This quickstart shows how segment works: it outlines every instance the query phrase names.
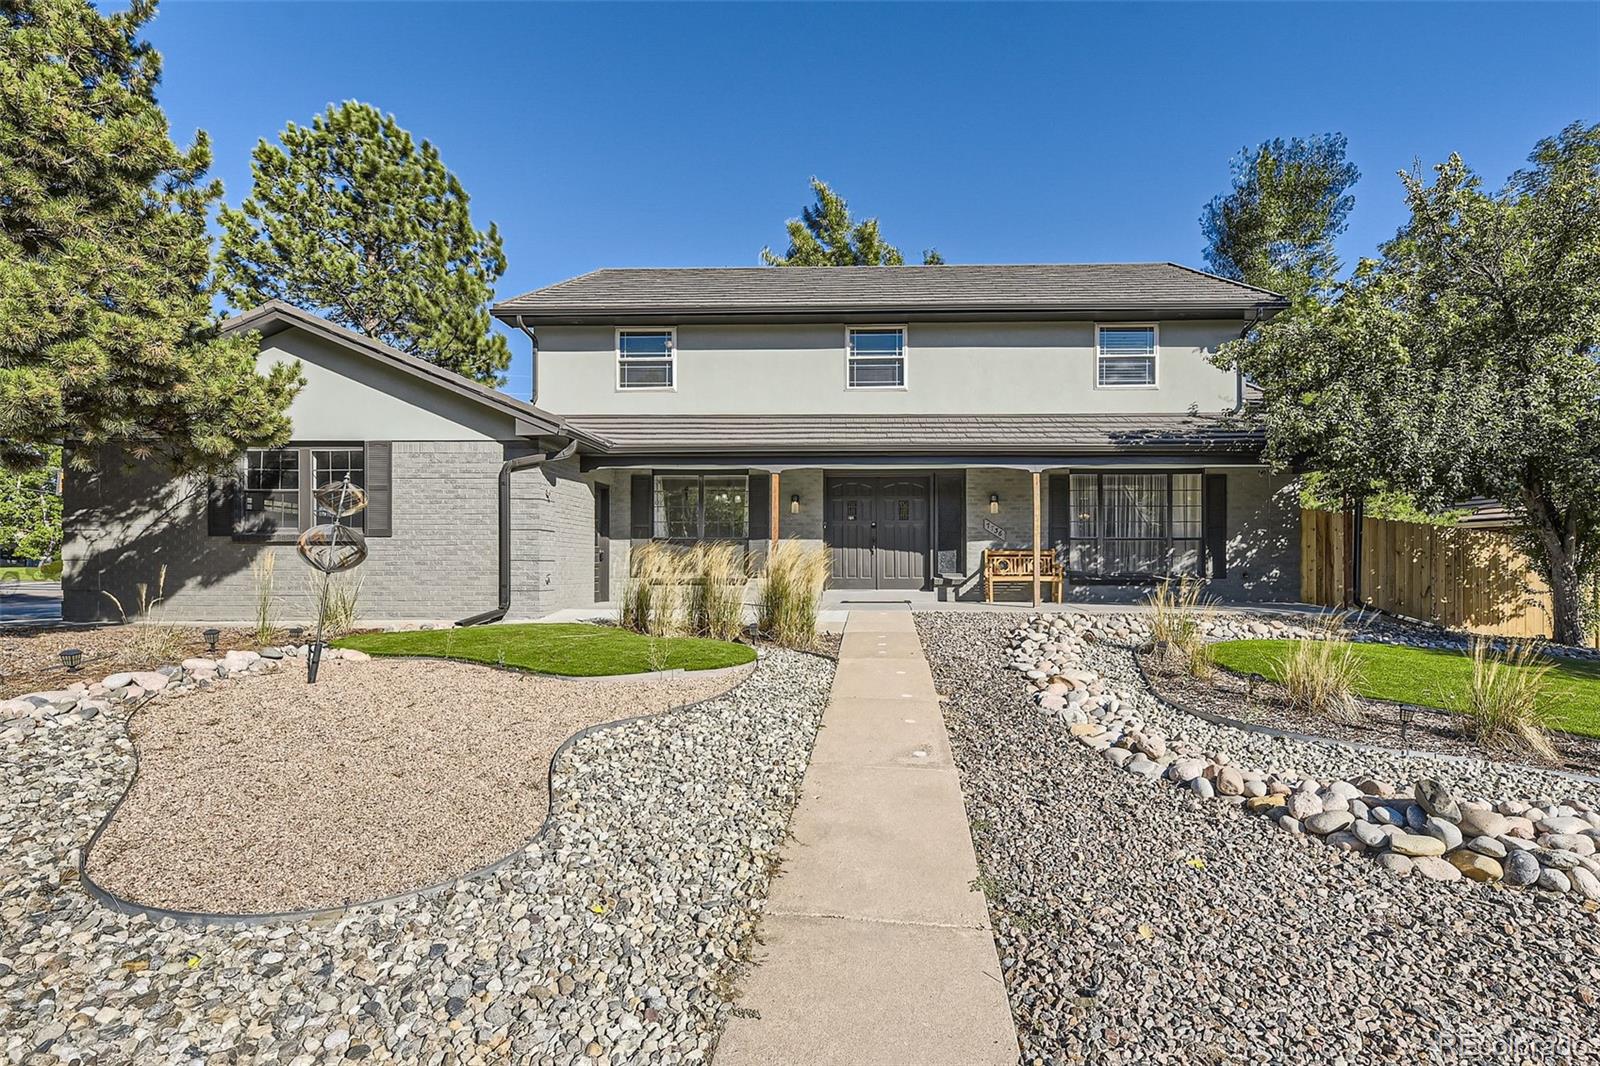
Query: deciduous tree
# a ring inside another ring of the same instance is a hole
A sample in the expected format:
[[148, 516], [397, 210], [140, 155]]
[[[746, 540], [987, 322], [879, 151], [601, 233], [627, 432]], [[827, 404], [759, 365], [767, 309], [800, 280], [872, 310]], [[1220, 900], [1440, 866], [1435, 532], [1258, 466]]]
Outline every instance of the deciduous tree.
[[61, 452], [60, 448], [50, 448], [42, 455], [38, 464], [26, 469], [0, 466], [0, 554], [23, 559], [52, 559], [62, 540], [62, 511], [59, 483]]
[[203, 132], [187, 150], [176, 146], [155, 96], [161, 65], [159, 55], [138, 34], [155, 13], [154, 0], [132, 0], [126, 10], [104, 16], [84, 0], [7, 0], [0, 4], [0, 392], [0, 462], [38, 467], [54, 445], [72, 443], [71, 462], [87, 467], [110, 444], [134, 459], [160, 457], [179, 468], [219, 468], [250, 445], [276, 443], [290, 431], [285, 412], [300, 377], [292, 366], [257, 375], [253, 336], [220, 337], [210, 308], [208, 208], [222, 196], [219, 182], [205, 180], [212, 153]]
[[[883, 240], [876, 217], [857, 222], [851, 217], [846, 201], [819, 178], [813, 177], [810, 182], [816, 200], [803, 209], [801, 217], [786, 222], [790, 246], [782, 256], [764, 247], [760, 256], [766, 265], [787, 267], [884, 265], [904, 266], [904, 258], [899, 249]], [[942, 265], [945, 261], [934, 248], [923, 252], [923, 265]]]
[[505, 337], [493, 332], [488, 307], [507, 264], [496, 225], [480, 231], [472, 223], [466, 191], [429, 141], [416, 142], [393, 118], [367, 104], [348, 101], [314, 118], [309, 128], [289, 123], [276, 145], [262, 140], [252, 154], [253, 193], [236, 209], [222, 209], [221, 290], [241, 310], [271, 299], [283, 300], [406, 352], [483, 382], [499, 385], [511, 357]]
[[1411, 218], [1376, 260], [1365, 261], [1328, 306], [1269, 327], [1221, 349], [1220, 362], [1243, 369], [1263, 389], [1270, 457], [1321, 471], [1344, 493], [1380, 484], [1402, 488], [1434, 511], [1471, 496], [1498, 498], [1520, 513], [1553, 592], [1556, 639], [1575, 644], [1584, 637], [1583, 587], [1600, 569], [1600, 172], [1600, 126], [1579, 123], [1537, 144], [1527, 167], [1494, 193], [1456, 156], [1435, 167], [1431, 183], [1418, 173], [1402, 174]]

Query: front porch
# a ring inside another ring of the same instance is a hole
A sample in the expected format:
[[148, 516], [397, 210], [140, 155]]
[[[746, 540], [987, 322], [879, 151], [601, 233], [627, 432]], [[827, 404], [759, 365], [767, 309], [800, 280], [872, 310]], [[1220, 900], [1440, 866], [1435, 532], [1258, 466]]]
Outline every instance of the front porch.
[[743, 468], [692, 461], [586, 471], [607, 514], [597, 518], [596, 605], [620, 599], [632, 543], [648, 540], [734, 539], [742, 542], [756, 573], [770, 543], [783, 538], [829, 550], [831, 558], [830, 602], [982, 603], [988, 596], [983, 575], [986, 553], [1007, 549], [1025, 576], [993, 587], [996, 606], [1044, 605], [1054, 598], [1048, 574], [1054, 563], [1064, 572], [1064, 600], [1071, 605], [1141, 603], [1156, 579], [1178, 572], [1204, 576], [1213, 595], [1227, 601], [1293, 600], [1298, 593], [1299, 508], [1293, 485], [1253, 464], [1197, 465], [1192, 461], [1100, 456], [1050, 462], [930, 460], [919, 463], [869, 460], [793, 463], [765, 459]]

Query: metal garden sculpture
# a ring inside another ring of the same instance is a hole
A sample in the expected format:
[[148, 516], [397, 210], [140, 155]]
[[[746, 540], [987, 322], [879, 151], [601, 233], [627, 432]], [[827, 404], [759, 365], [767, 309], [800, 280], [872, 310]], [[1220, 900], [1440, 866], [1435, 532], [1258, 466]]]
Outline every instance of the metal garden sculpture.
[[360, 512], [367, 507], [367, 497], [362, 489], [352, 485], [347, 475], [339, 482], [330, 482], [315, 489], [313, 495], [320, 509], [332, 515], [334, 521], [309, 527], [297, 540], [297, 551], [304, 561], [322, 574], [318, 603], [315, 635], [307, 656], [307, 684], [316, 682], [323, 645], [323, 634], [331, 575], [358, 567], [368, 556], [366, 540], [361, 531], [343, 524], [341, 520]]

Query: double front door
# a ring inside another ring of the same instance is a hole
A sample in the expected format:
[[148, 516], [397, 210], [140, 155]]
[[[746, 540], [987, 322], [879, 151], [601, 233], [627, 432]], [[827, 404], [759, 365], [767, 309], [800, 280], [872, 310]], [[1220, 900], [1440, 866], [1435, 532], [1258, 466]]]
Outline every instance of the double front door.
[[859, 477], [849, 476], [826, 479], [825, 537], [832, 556], [832, 587], [848, 589], [921, 589], [927, 584], [930, 541], [930, 495], [928, 478], [901, 476]]

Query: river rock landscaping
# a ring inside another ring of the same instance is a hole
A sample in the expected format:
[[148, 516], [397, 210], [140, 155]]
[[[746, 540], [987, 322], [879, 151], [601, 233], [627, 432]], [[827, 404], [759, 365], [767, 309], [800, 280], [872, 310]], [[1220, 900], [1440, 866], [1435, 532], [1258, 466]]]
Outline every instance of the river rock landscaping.
[[[942, 694], [1010, 999], [1027, 1063], [1189, 1061], [1359, 1062], [1378, 1060], [1578, 1062], [1600, 1054], [1600, 881], [1595, 881], [1596, 786], [1529, 767], [1350, 748], [1332, 741], [1294, 740], [1213, 724], [1155, 700], [1131, 657], [1148, 635], [1139, 615], [929, 614], [916, 620]], [[1261, 626], [1256, 636], [1294, 636], [1295, 623], [1239, 619], [1219, 626]]]
[[[204, 927], [121, 915], [94, 902], [78, 883], [78, 861], [92, 832], [128, 786], [135, 764], [126, 711], [147, 692], [230, 683], [239, 674], [272, 674], [281, 658], [234, 652], [209, 666], [187, 663], [0, 703], [0, 831], [9, 843], [0, 870], [0, 1044], [9, 1063], [250, 1061], [296, 1063], [349, 1060], [472, 1063], [513, 1060], [561, 1063], [704, 1061], [732, 1004], [729, 980], [745, 957], [831, 681], [832, 666], [822, 657], [768, 650], [752, 679], [711, 701], [587, 732], [560, 755], [551, 782], [551, 816], [544, 834], [490, 874], [454, 883], [439, 893], [313, 919]], [[623, 703], [616, 717], [643, 712]]]

